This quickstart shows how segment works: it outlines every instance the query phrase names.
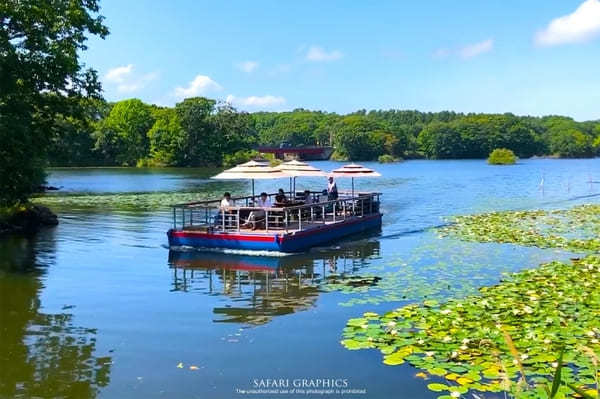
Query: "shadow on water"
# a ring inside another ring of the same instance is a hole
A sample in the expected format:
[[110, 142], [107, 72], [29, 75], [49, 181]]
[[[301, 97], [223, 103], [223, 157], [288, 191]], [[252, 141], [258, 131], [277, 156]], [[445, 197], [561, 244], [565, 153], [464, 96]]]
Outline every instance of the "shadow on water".
[[321, 292], [322, 284], [333, 282], [352, 284], [375, 284], [372, 279], [362, 279], [358, 273], [361, 269], [369, 264], [369, 259], [379, 255], [379, 240], [367, 240], [350, 243], [336, 248], [323, 248], [304, 254], [276, 257], [244, 255], [194, 251], [169, 251], [169, 264], [173, 272], [172, 291], [220, 296], [224, 299], [224, 306], [213, 307], [213, 322], [238, 323], [253, 325], [266, 324], [275, 317], [305, 311], [313, 308]]
[[55, 250], [51, 232], [40, 233], [36, 239], [21, 237], [0, 240], [0, 397], [43, 397], [92, 398], [97, 396], [100, 388], [109, 384], [111, 357], [99, 357], [95, 356], [96, 342], [96, 330], [92, 328], [80, 327], [74, 323], [73, 315], [67, 311], [53, 314], [43, 312], [40, 299], [46, 268], [54, 263], [53, 254]]

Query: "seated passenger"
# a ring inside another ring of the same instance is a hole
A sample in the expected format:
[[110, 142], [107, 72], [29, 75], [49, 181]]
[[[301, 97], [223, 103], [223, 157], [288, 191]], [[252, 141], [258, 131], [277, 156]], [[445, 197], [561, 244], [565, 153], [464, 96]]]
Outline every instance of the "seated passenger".
[[303, 196], [303, 200], [305, 204], [312, 204], [313, 202], [313, 198], [311, 194], [310, 190], [305, 190]]
[[275, 197], [275, 203], [280, 204], [284, 204], [288, 202], [288, 200], [283, 189], [279, 188], [278, 193]]
[[222, 199], [220, 203], [220, 207], [223, 208], [227, 208], [233, 206], [234, 202], [231, 200], [231, 196], [229, 192], [225, 192]]
[[[252, 230], [256, 230], [258, 223], [262, 223], [266, 215], [265, 211], [261, 210], [257, 210], [255, 211], [251, 211], [246, 222], [243, 226], [245, 227], [252, 226]], [[271, 202], [268, 198], [268, 193], [262, 192], [255, 206], [261, 208], [271, 208], [272, 206]]]

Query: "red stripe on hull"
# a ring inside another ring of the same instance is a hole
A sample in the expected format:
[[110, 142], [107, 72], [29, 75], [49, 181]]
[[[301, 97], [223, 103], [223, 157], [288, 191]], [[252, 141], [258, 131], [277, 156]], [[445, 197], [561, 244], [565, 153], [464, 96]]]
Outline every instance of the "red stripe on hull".
[[263, 236], [255, 235], [248, 235], [226, 234], [214, 234], [200, 233], [177, 231], [173, 231], [171, 233], [174, 237], [189, 238], [217, 239], [244, 241], [271, 242], [275, 241], [276, 235]]

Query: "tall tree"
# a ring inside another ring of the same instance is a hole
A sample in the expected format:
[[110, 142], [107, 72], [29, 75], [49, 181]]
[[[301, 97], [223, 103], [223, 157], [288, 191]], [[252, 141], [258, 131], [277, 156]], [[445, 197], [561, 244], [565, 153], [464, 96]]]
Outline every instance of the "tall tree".
[[96, 71], [84, 67], [79, 58], [78, 52], [86, 49], [85, 43], [88, 35], [97, 35], [103, 38], [108, 34], [108, 30], [102, 23], [103, 17], [97, 15], [99, 8], [97, 0], [2, 0], [0, 4], [0, 144], [0, 205], [9, 205], [25, 200], [43, 180], [46, 150], [52, 134], [56, 129], [55, 121], [58, 115], [68, 116], [77, 115], [79, 110], [78, 102], [72, 99], [80, 97], [99, 97], [101, 89]]
[[148, 157], [150, 149], [148, 137], [148, 132], [154, 123], [150, 106], [137, 99], [129, 99], [118, 102], [114, 105], [106, 118], [99, 124], [98, 139], [98, 148], [105, 154], [113, 158], [117, 165], [135, 166], [137, 162]]
[[221, 139], [213, 127], [210, 118], [215, 109], [216, 101], [201, 97], [193, 97], [176, 104], [175, 108], [185, 134], [182, 150], [183, 158], [182, 163], [186, 166], [219, 165], [221, 161], [221, 152], [217, 150], [221, 147]]

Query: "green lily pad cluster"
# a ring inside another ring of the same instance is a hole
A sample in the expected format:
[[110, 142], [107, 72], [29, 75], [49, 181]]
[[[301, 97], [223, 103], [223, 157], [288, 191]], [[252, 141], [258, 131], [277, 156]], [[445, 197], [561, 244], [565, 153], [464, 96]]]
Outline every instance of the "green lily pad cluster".
[[[574, 383], [584, 390], [595, 389], [599, 372], [595, 353], [600, 353], [600, 293], [596, 283], [600, 278], [600, 256], [590, 255], [583, 259], [574, 259], [572, 264], [556, 261], [544, 264], [537, 268], [507, 275], [498, 285], [481, 288], [478, 294], [440, 304], [434, 300], [427, 300], [420, 304], [409, 305], [382, 315], [370, 312], [348, 321], [341, 343], [348, 349], [377, 348], [383, 355], [383, 363], [390, 365], [408, 363], [422, 370], [416, 376], [432, 380], [428, 389], [453, 397], [458, 397], [469, 391], [486, 392], [509, 391], [516, 380], [524, 377], [528, 388], [518, 397], [546, 397], [546, 392], [542, 387], [549, 384], [556, 367], [560, 348], [565, 347], [563, 362], [570, 364], [562, 370], [562, 381]], [[561, 387], [559, 393], [564, 396], [575, 394], [566, 385]], [[513, 349], [507, 343], [507, 334], [512, 337]]]
[[[359, 276], [352, 274], [341, 274], [323, 282], [320, 288], [324, 291], [336, 291], [348, 296], [338, 303], [343, 306], [379, 305], [383, 303], [396, 302], [410, 303], [430, 299], [442, 300], [449, 297], [461, 297], [477, 293], [479, 287], [497, 283], [502, 273], [516, 271], [558, 259], [567, 260], [573, 255], [565, 251], [552, 251], [521, 247], [519, 251], [494, 243], [482, 244], [451, 239], [435, 240], [433, 233], [427, 233], [409, 254], [396, 259], [390, 254], [386, 254], [386, 258], [393, 258], [382, 264], [369, 265], [368, 270], [361, 270]], [[378, 280], [376, 284], [354, 284], [355, 279], [362, 281], [373, 281]]]
[[205, 200], [210, 198], [205, 194], [178, 192], [155, 192], [153, 193], [99, 194], [55, 195], [47, 195], [35, 198], [33, 202], [54, 208], [66, 207], [70, 209], [93, 209], [97, 208], [106, 209], [127, 209], [136, 210], [143, 209], [154, 210], [163, 208], [167, 208], [174, 204]]
[[453, 219], [453, 223], [446, 227], [439, 229], [440, 236], [451, 236], [470, 241], [508, 243], [545, 248], [558, 248], [572, 251], [585, 252], [600, 252], [600, 205], [582, 205], [566, 210], [555, 210], [513, 211], [495, 212], [477, 215], [460, 216]]

